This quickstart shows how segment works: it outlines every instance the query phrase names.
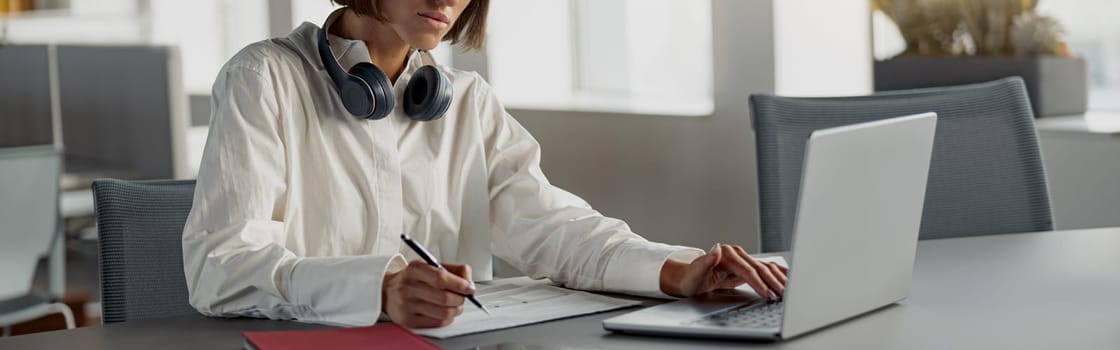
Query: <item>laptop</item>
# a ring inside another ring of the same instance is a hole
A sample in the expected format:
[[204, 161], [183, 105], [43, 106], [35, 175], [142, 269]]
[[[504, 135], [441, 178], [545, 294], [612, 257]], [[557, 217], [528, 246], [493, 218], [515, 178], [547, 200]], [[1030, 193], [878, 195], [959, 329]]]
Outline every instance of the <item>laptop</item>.
[[624, 333], [774, 341], [790, 338], [891, 305], [904, 299], [909, 292], [937, 119], [936, 113], [926, 113], [814, 131], [808, 139], [792, 240], [790, 269], [783, 300], [772, 302], [760, 297], [744, 286], [659, 305], [604, 320], [604, 329]]

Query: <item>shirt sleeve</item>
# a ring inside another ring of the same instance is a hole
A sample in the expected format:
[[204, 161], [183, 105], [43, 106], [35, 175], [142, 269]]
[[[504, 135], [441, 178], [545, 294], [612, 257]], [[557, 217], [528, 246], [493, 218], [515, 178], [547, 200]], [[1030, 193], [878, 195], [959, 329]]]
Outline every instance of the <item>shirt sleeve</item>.
[[213, 88], [211, 125], [199, 172], [192, 210], [184, 227], [183, 240], [184, 267], [191, 305], [204, 315], [261, 317], [338, 325], [369, 325], [377, 321], [381, 311], [381, 283], [386, 270], [403, 269], [405, 262], [402, 256], [300, 257], [284, 246], [292, 236], [284, 222], [287, 169], [278, 94], [264, 73], [253, 67], [227, 66], [220, 74]]
[[653, 297], [669, 298], [660, 291], [660, 269], [668, 258], [689, 262], [705, 253], [701, 249], [650, 242], [633, 232], [626, 223], [618, 219], [603, 216], [578, 196], [550, 184], [540, 167], [541, 154], [538, 142], [506, 111], [486, 84], [480, 83], [479, 101], [487, 154], [493, 234], [492, 247], [493, 252], [533, 278], [548, 278], [571, 288], [617, 292]]

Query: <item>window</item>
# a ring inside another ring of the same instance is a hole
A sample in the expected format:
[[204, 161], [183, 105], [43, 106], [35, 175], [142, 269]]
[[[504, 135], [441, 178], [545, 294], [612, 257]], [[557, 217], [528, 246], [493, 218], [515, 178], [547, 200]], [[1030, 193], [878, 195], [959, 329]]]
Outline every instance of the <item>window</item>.
[[328, 0], [292, 0], [292, 5], [293, 27], [297, 26], [305, 22], [309, 22], [321, 26], [328, 15], [339, 6]]
[[1120, 110], [1120, 23], [1114, 20], [1114, 15], [1120, 11], [1120, 2], [1113, 0], [1091, 0], [1069, 1], [1052, 0], [1040, 2], [1038, 9], [1040, 13], [1054, 16], [1063, 24], [1067, 31], [1067, 43], [1075, 55], [1086, 58], [1088, 64], [1090, 89], [1089, 108], [1093, 110]]
[[268, 37], [268, 13], [267, 4], [261, 1], [208, 0], [176, 1], [172, 0], [150, 1], [150, 19], [151, 23], [150, 42], [156, 44], [175, 45], [179, 47], [180, 51], [184, 89], [188, 94], [208, 95], [221, 66], [242, 48], [251, 43]]
[[487, 49], [490, 82], [506, 104], [515, 108], [565, 109], [688, 115], [708, 115], [712, 109], [712, 74], [711, 7], [708, 1], [638, 0], [495, 0], [491, 5]]
[[[711, 4], [707, 1], [649, 0], [495, 0], [491, 3], [486, 57], [487, 77], [503, 100], [513, 107], [607, 110], [661, 114], [708, 115], [712, 109], [712, 59]], [[5, 23], [8, 38], [15, 42], [36, 41], [146, 43], [179, 46], [186, 93], [207, 95], [221, 65], [244, 46], [279, 33], [286, 23], [294, 27], [306, 21], [319, 25], [336, 6], [328, 0], [71, 0], [54, 0], [67, 9], [54, 11], [44, 21], [30, 20]], [[453, 65], [450, 47], [444, 43], [433, 52], [440, 63]], [[291, 23], [278, 22], [272, 15], [290, 15]]]

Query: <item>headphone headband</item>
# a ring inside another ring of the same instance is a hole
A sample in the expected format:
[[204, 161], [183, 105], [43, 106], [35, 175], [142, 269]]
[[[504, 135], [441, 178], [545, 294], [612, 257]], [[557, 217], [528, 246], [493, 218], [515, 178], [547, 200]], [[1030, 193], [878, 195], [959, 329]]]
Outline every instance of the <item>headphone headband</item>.
[[319, 29], [319, 41], [324, 44], [318, 46], [319, 54], [325, 70], [336, 85], [340, 85], [345, 82], [348, 75], [344, 71], [337, 59], [331, 51], [328, 36], [328, 27], [326, 27]]

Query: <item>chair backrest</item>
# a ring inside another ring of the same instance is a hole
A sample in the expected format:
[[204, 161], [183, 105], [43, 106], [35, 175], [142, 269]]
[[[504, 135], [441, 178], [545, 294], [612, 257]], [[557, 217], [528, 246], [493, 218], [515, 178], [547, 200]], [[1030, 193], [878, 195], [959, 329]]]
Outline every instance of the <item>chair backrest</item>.
[[0, 50], [0, 114], [0, 147], [21, 147], [54, 143], [54, 128], [61, 127], [52, 121], [51, 49], [46, 44], [1, 44]]
[[61, 152], [52, 145], [0, 149], [0, 301], [29, 294], [32, 286], [34, 273], [40, 257], [48, 252], [59, 227], [59, 180], [61, 168]]
[[884, 92], [866, 96], [814, 98], [797, 98], [768, 95], [752, 95], [750, 99], [757, 148], [761, 241], [763, 251], [788, 251], [795, 217], [806, 141], [811, 132], [819, 129], [931, 111], [939, 115], [919, 239], [926, 239], [1051, 230], [1053, 226], [1049, 195], [1032, 112], [1022, 79], [1008, 78], [985, 83], [950, 87]]
[[138, 179], [161, 179], [174, 177], [188, 166], [185, 157], [180, 156], [187, 149], [186, 138], [177, 136], [189, 125], [186, 95], [181, 89], [179, 53], [175, 47], [149, 44], [121, 44], [73, 45], [57, 45], [57, 70], [60, 122], [65, 146], [66, 172], [123, 174]]
[[95, 180], [92, 185], [95, 198], [95, 213], [99, 236], [99, 256], [103, 322], [108, 323], [197, 313], [189, 303], [182, 256], [182, 233], [186, 219], [192, 208], [195, 180], [126, 181], [111, 179]]

